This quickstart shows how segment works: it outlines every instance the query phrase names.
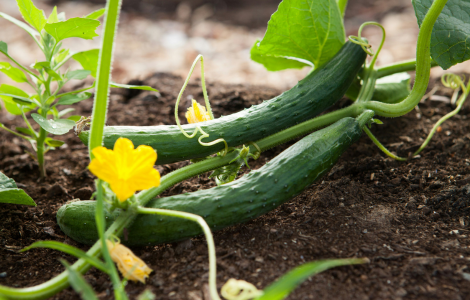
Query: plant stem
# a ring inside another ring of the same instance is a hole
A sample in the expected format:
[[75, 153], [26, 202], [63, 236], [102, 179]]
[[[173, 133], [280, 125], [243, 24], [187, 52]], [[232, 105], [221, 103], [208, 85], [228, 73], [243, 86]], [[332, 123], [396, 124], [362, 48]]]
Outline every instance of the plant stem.
[[94, 148], [102, 145], [103, 134], [106, 118], [108, 101], [109, 85], [111, 78], [111, 69], [114, 45], [114, 39], [117, 28], [119, 13], [121, 5], [121, 0], [108, 0], [107, 2], [104, 26], [103, 31], [103, 36], [99, 56], [98, 66], [96, 78], [96, 83], [95, 102], [93, 107], [92, 118], [89, 141], [89, 153], [90, 159], [93, 159], [92, 151]]
[[[45, 143], [44, 143], [47, 136], [47, 132], [41, 127], [39, 131], [39, 136], [37, 139], [37, 146], [36, 144], [37, 150], [37, 157], [38, 165], [40, 173], [40, 178], [43, 179], [47, 176], [44, 163], [45, 145]], [[44, 117], [45, 114], [43, 112], [43, 117], [45, 118], [47, 117]]]
[[205, 221], [201, 216], [189, 213], [177, 211], [162, 209], [138, 207], [137, 212], [141, 214], [154, 214], [175, 217], [181, 218], [192, 221], [197, 222], [201, 227], [205, 235], [208, 247], [209, 257], [209, 285], [210, 295], [213, 300], [220, 300], [217, 290], [216, 282], [216, 278], [217, 272], [215, 246], [213, 238], [211, 231], [209, 227]]
[[[384, 77], [387, 76], [397, 73], [409, 71], [415, 71], [416, 67], [416, 59], [412, 59], [410, 60], [402, 61], [400, 62], [384, 66], [377, 68], [378, 78]], [[435, 67], [439, 65], [435, 62], [435, 61], [431, 59], [431, 67]]]
[[405, 114], [411, 111], [419, 102], [426, 91], [429, 82], [430, 74], [430, 47], [431, 35], [434, 23], [448, 0], [435, 0], [429, 9], [421, 25], [420, 31], [418, 36], [417, 45], [416, 74], [414, 86], [409, 96], [399, 103], [397, 104], [389, 104], [376, 101], [371, 101], [366, 104], [366, 108], [374, 110], [378, 115], [388, 117], [397, 117]]
[[367, 127], [366, 125], [363, 129], [365, 132], [378, 148], [388, 156], [396, 160], [403, 161], [408, 161], [406, 160], [408, 159], [397, 156], [392, 153], [384, 146], [378, 140], [370, 131]]

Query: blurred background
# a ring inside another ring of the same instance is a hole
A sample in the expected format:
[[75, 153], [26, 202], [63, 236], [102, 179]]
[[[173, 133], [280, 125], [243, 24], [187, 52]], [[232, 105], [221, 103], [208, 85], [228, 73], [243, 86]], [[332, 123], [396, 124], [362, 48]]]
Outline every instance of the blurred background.
[[[113, 68], [113, 81], [125, 83], [133, 79], [140, 79], [154, 72], [170, 72], [185, 77], [195, 57], [199, 54], [205, 55], [206, 80], [237, 84], [259, 84], [284, 89], [290, 88], [308, 73], [308, 67], [301, 70], [288, 70], [274, 73], [266, 71], [264, 67], [250, 60], [249, 52], [256, 39], [263, 37], [270, 16], [277, 8], [280, 0], [123, 0], [123, 9], [120, 19]], [[346, 11], [345, 25], [347, 35], [356, 35], [358, 27], [365, 21], [377, 21], [383, 24], [387, 33], [387, 40], [377, 62], [382, 65], [414, 57], [418, 30], [411, 1], [407, 0], [384, 1], [380, 0], [351, 0]], [[0, 40], [6, 42], [12, 55], [27, 66], [42, 59], [41, 54], [26, 32], [0, 17]], [[49, 15], [56, 4], [59, 12], [65, 11], [67, 18], [83, 16], [94, 10], [104, 7], [105, 0], [34, 0], [35, 5]], [[89, 41], [74, 39], [65, 40], [64, 45], [74, 51], [80, 51], [99, 47], [100, 38]], [[0, 11], [21, 19], [15, 0], [1, 0]], [[376, 47], [381, 40], [381, 32], [373, 27], [367, 27], [363, 34]], [[0, 82], [10, 82], [6, 76], [0, 73]], [[466, 66], [462, 64], [452, 71], [457, 72], [464, 70]], [[433, 70], [433, 76], [439, 76], [443, 70]]]

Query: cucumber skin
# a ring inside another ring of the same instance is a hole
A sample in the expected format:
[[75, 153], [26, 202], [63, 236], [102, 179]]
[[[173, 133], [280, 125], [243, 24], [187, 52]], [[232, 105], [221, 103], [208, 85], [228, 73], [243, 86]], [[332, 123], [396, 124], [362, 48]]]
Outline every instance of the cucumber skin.
[[[246, 222], [270, 211], [297, 195], [331, 169], [343, 152], [362, 135], [362, 131], [357, 121], [352, 118], [345, 118], [332, 125], [309, 135], [290, 147], [259, 169], [253, 171], [239, 179], [230, 183], [209, 189], [169, 197], [153, 199], [146, 207], [175, 210], [198, 214], [204, 218], [212, 230], [218, 230], [234, 224]], [[183, 220], [178, 218], [154, 215], [139, 215], [128, 231], [128, 241], [123, 238], [122, 243], [132, 246], [142, 246], [173, 242], [202, 234], [200, 227], [194, 222]], [[62, 206], [57, 213], [57, 221], [63, 232], [76, 241], [86, 244], [92, 244], [98, 239], [94, 215], [96, 201], [77, 201]], [[113, 214], [106, 213], [107, 228], [121, 212], [117, 210]]]
[[[326, 110], [339, 100], [346, 92], [364, 63], [366, 54], [360, 46], [348, 41], [331, 60], [311, 73], [293, 88], [274, 98], [240, 112], [202, 123], [196, 124], [189, 124], [181, 126], [187, 133], [192, 134], [198, 125], [210, 136], [202, 141], [207, 142], [222, 138], [227, 142], [229, 147], [234, 147], [252, 141], [256, 141], [314, 117]], [[103, 145], [111, 150], [119, 137], [129, 138], [136, 145], [148, 145], [157, 150], [158, 156], [156, 164], [161, 165], [189, 159], [205, 157], [223, 149], [223, 142], [209, 147], [200, 145], [197, 138], [189, 139], [182, 134], [176, 125], [163, 125], [159, 126], [106, 126], [104, 132]], [[84, 131], [79, 136], [83, 143], [88, 144], [89, 131]]]

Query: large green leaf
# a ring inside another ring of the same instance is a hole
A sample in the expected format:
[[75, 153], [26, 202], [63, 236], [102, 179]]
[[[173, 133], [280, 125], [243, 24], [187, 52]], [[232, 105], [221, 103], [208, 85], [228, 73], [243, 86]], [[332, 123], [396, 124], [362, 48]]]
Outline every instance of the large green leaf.
[[61, 22], [46, 24], [44, 28], [49, 34], [55, 38], [56, 42], [60, 41], [67, 38], [76, 37], [84, 39], [92, 39], [98, 35], [95, 31], [100, 24], [100, 22], [96, 20], [85, 18], [71, 18], [71, 19]]
[[79, 62], [84, 69], [87, 70], [91, 71], [91, 76], [96, 78], [96, 74], [98, 61], [99, 49], [90, 49], [92, 50], [82, 51], [84, 52], [79, 52], [73, 55], [72, 58]]
[[2, 72], [13, 80], [20, 83], [23, 82], [28, 82], [28, 80], [24, 72], [20, 69], [13, 67], [10, 63], [6, 62], [0, 62], [0, 71]]
[[250, 58], [254, 61], [259, 63], [265, 66], [268, 71], [278, 71], [286, 69], [300, 69], [306, 66], [311, 66], [311, 64], [306, 64], [306, 63], [295, 60], [277, 56], [273, 56], [266, 54], [264, 55], [260, 53], [258, 46], [260, 40], [257, 40], [252, 48], [250, 52]]
[[26, 194], [23, 190], [17, 188], [15, 181], [7, 176], [0, 172], [0, 203], [4, 203], [17, 204], [23, 205], [36, 206], [36, 204], [30, 196]]
[[39, 10], [33, 3], [32, 0], [16, 0], [20, 11], [25, 21], [28, 23], [39, 32], [43, 29], [47, 21], [43, 10]]
[[[431, 40], [431, 56], [443, 69], [447, 69], [456, 64], [470, 59], [470, 0], [449, 0], [434, 24]], [[412, 0], [419, 26], [421, 25], [428, 10], [433, 2], [432, 0]]]
[[256, 300], [280, 300], [286, 297], [300, 284], [311, 276], [331, 268], [339, 266], [355, 264], [361, 264], [369, 261], [366, 259], [334, 259], [330, 260], [325, 260], [310, 262], [297, 267], [285, 274], [275, 282], [263, 290], [263, 295], [259, 296]]
[[[345, 33], [343, 25], [341, 13], [335, 0], [285, 0], [280, 3], [277, 11], [273, 15], [268, 23], [268, 27], [264, 37], [258, 45], [257, 53], [260, 55], [267, 55], [273, 57], [293, 58], [302, 60], [312, 63], [315, 67], [319, 67], [333, 57], [345, 42]], [[265, 66], [269, 66], [273, 60], [268, 60]], [[277, 66], [268, 68], [279, 69], [279, 63], [276, 62]]]
[[66, 133], [72, 129], [75, 125], [75, 124], [76, 123], [71, 120], [65, 119], [51, 120], [53, 119], [47, 119], [38, 114], [32, 112], [31, 116], [43, 129], [50, 133], [57, 135], [61, 135]]

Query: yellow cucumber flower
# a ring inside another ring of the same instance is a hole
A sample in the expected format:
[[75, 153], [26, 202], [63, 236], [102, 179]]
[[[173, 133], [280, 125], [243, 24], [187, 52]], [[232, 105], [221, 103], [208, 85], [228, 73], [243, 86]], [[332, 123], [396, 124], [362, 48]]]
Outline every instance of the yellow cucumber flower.
[[157, 154], [155, 150], [149, 146], [141, 145], [135, 149], [133, 143], [129, 139], [123, 138], [119, 138], [116, 142], [112, 151], [103, 147], [97, 147], [92, 150], [94, 158], [89, 165], [89, 169], [94, 175], [110, 184], [110, 187], [116, 195], [120, 202], [123, 202], [133, 195], [138, 190], [148, 189], [160, 185], [160, 175], [158, 171], [153, 168], [157, 158]]
[[146, 279], [153, 270], [151, 269], [139, 258], [128, 248], [117, 242], [114, 243], [108, 240], [106, 242], [110, 255], [112, 259], [116, 264], [123, 277], [127, 278], [133, 281], [139, 281], [145, 283]]
[[192, 107], [189, 107], [188, 110], [185, 115], [187, 119], [188, 123], [192, 124], [193, 123], [197, 123], [211, 120], [209, 113], [206, 110], [204, 106], [200, 105], [197, 101], [193, 99], [192, 102]]

